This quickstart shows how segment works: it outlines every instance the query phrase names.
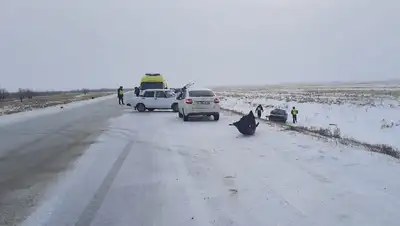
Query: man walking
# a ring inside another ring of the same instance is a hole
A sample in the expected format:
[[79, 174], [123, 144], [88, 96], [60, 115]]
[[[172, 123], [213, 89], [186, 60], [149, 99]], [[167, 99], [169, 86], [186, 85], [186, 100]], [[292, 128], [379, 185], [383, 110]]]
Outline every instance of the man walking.
[[264, 110], [261, 104], [259, 104], [256, 109], [256, 111], [258, 118], [261, 118], [262, 113]]
[[121, 85], [117, 91], [117, 94], [119, 102], [119, 105], [125, 105], [124, 102], [123, 97], [124, 99], [124, 93], [123, 88]]
[[291, 111], [291, 114], [293, 119], [293, 123], [297, 123], [297, 118], [298, 110], [293, 107]]

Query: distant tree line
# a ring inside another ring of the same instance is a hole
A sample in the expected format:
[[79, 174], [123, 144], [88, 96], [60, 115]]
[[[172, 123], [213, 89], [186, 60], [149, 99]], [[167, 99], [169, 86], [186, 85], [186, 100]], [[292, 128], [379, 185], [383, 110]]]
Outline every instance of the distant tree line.
[[[8, 92], [7, 89], [3, 88], [0, 87], [0, 101], [3, 101], [7, 99], [20, 99], [21, 103], [24, 99], [34, 99], [34, 97], [41, 96], [45, 96], [56, 95], [66, 93], [80, 93], [84, 94], [102, 92], [116, 92], [116, 88], [114, 89], [107, 88], [95, 89], [89, 89], [85, 88], [81, 89], [66, 91], [34, 91], [30, 89], [19, 88], [17, 92]], [[124, 89], [127, 91], [131, 91], [134, 89]]]
[[4, 88], [0, 88], [0, 101], [6, 99], [8, 96], [9, 98], [10, 93], [5, 89]]

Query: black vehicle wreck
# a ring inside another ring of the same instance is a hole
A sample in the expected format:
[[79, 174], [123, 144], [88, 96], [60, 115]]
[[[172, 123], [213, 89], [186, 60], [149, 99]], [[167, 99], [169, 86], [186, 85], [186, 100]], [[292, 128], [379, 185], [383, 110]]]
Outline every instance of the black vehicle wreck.
[[238, 130], [238, 131], [244, 135], [254, 135], [255, 132], [257, 127], [258, 127], [259, 123], [256, 123], [255, 117], [252, 110], [247, 115], [243, 116], [240, 120], [235, 122], [231, 124], [228, 125], [233, 126], [235, 126]]
[[267, 116], [269, 121], [282, 123], [286, 123], [286, 122], [288, 118], [288, 113], [283, 109], [276, 108], [271, 111], [269, 116]]

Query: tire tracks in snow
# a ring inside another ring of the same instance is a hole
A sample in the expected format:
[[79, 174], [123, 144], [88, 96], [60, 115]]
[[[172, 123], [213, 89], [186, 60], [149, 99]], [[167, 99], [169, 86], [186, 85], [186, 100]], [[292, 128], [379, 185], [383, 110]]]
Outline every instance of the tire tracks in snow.
[[129, 154], [132, 149], [134, 142], [130, 141], [126, 146], [112, 166], [111, 170], [108, 173], [90, 201], [83, 211], [79, 217], [77, 223], [76, 221], [75, 226], [89, 226], [95, 217], [97, 212], [101, 206], [112, 185], [122, 166]]

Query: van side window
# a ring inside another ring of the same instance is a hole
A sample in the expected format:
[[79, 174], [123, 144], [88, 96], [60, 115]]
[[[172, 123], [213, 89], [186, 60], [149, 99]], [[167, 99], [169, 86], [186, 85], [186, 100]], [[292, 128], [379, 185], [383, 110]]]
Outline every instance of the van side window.
[[167, 98], [167, 97], [164, 91], [156, 91], [156, 97], [159, 98]]
[[143, 95], [143, 97], [154, 97], [154, 91], [146, 91]]

